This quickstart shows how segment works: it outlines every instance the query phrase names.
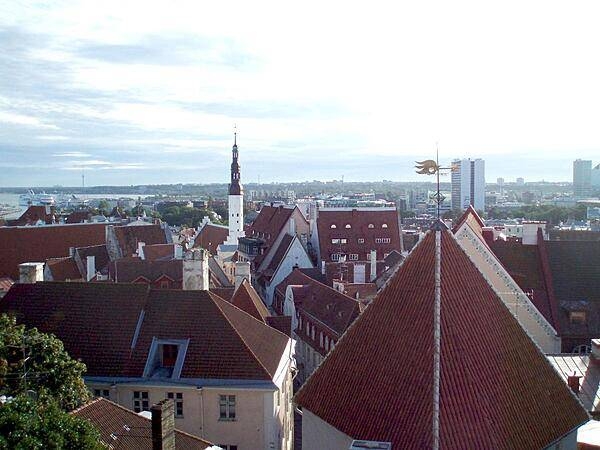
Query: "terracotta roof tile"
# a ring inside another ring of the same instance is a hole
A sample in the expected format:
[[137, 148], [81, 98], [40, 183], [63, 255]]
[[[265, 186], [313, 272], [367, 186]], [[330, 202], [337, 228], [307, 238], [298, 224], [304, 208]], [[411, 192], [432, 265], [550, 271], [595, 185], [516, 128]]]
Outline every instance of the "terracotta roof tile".
[[[384, 255], [394, 250], [401, 251], [397, 214], [396, 210], [371, 208], [367, 210], [361, 209], [319, 210], [317, 223], [321, 260], [331, 261], [331, 255], [340, 252], [347, 255], [356, 254], [360, 262], [368, 259], [367, 254], [372, 250], [377, 250], [377, 260], [384, 260]], [[332, 239], [347, 239], [345, 244], [332, 243]], [[377, 238], [390, 239], [389, 243], [376, 243]], [[360, 244], [359, 239], [363, 240]]]
[[195, 239], [193, 247], [196, 248], [203, 248], [209, 251], [212, 255], [216, 255], [218, 246], [227, 240], [228, 234], [228, 227], [214, 224], [207, 224], [204, 225]]
[[229, 287], [212, 287], [208, 290], [221, 298], [230, 302], [234, 294], [235, 290], [233, 286]]
[[[133, 450], [152, 449], [152, 437], [151, 420], [112, 402], [103, 398], [99, 398], [70, 413], [91, 422], [100, 431], [101, 442], [108, 446], [122, 450]], [[175, 449], [180, 450], [204, 450], [212, 445], [208, 442], [179, 430], [175, 430]]]
[[143, 249], [144, 257], [146, 260], [173, 259], [175, 254], [175, 244], [155, 244], [151, 245], [145, 245]]
[[53, 281], [68, 281], [81, 280], [84, 278], [79, 269], [73, 257], [50, 259], [46, 261], [46, 267], [51, 271]]
[[244, 279], [232, 297], [230, 303], [234, 305], [257, 319], [265, 322], [266, 318], [270, 316], [270, 313], [265, 305], [250, 283], [245, 279]]
[[273, 275], [279, 266], [281, 262], [284, 258], [291, 244], [295, 237], [289, 234], [285, 234], [276, 250], [267, 267], [264, 269], [263, 274], [269, 277]]
[[147, 245], [160, 244], [166, 244], [167, 242], [165, 231], [160, 224], [153, 224], [149, 225], [132, 225], [118, 226], [114, 228], [117, 239], [123, 256], [130, 256], [137, 253], [138, 243], [143, 242]]
[[69, 256], [69, 248], [74, 247], [80, 247], [103, 244], [105, 243], [105, 224], [75, 224], [73, 225], [53, 225], [38, 227], [0, 227], [0, 246], [2, 253], [0, 260], [0, 276], [7, 276], [13, 279], [19, 279], [19, 271], [18, 264], [26, 262], [44, 262], [48, 259]]
[[[536, 449], [546, 447], [587, 420], [587, 414], [534, 344], [448, 231], [441, 231], [441, 352], [440, 413], [440, 447], [477, 449], [502, 448]], [[410, 255], [384, 290], [353, 324], [296, 396], [297, 403], [352, 438], [392, 442], [393, 448], [427, 448], [432, 446], [433, 337], [435, 233], [430, 231]]]
[[181, 282], [183, 279], [183, 260], [143, 260], [136, 258], [123, 258], [109, 263], [109, 270], [110, 278], [116, 282], [127, 283], [132, 282], [141, 277], [153, 282], [166, 275], [173, 281]]
[[71, 224], [78, 223], [82, 223], [87, 221], [90, 220], [90, 219], [92, 215], [90, 211], [86, 210], [80, 210], [78, 211], [74, 211], [68, 215], [64, 223]]
[[10, 226], [20, 226], [35, 225], [39, 220], [46, 224], [52, 224], [55, 219], [55, 208], [50, 206], [29, 206], [21, 215], [18, 219], [11, 220], [7, 221]]
[[95, 256], [95, 263], [96, 271], [102, 273], [107, 274], [108, 272], [109, 257], [107, 248], [105, 244], [100, 245], [91, 246], [83, 247], [79, 247], [75, 249], [76, 254], [80, 260], [82, 265], [83, 272], [87, 277], [87, 256]]
[[359, 314], [359, 304], [355, 299], [351, 298], [344, 294], [311, 278], [300, 270], [294, 269], [276, 288], [280, 295], [285, 296], [285, 291], [289, 285], [298, 286], [300, 287], [294, 291], [294, 300], [296, 309], [306, 313], [317, 319], [339, 335], [341, 335], [356, 318]]

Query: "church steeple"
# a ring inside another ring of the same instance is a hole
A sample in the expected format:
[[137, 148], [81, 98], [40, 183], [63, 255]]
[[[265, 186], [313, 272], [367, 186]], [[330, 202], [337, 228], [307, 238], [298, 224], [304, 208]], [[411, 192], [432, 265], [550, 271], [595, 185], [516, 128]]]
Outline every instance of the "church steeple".
[[234, 135], [234, 144], [232, 148], [231, 178], [231, 181], [229, 187], [229, 195], [243, 195], [243, 188], [240, 182], [240, 166], [238, 160], [237, 133], [235, 130]]

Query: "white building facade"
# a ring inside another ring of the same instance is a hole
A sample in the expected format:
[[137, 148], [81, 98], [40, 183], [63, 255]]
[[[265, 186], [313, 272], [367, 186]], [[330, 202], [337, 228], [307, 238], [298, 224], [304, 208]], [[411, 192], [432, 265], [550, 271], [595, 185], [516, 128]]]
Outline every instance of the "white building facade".
[[455, 160], [451, 163], [454, 168], [451, 175], [452, 189], [452, 209], [457, 210], [465, 210], [470, 204], [478, 211], [484, 211], [485, 207], [485, 164], [483, 159], [463, 159], [461, 160]]

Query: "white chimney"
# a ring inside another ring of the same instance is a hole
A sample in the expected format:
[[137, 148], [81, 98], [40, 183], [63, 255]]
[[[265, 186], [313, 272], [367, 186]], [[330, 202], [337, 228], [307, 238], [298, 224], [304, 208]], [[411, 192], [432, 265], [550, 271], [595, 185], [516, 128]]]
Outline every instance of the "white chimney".
[[183, 290], [209, 290], [209, 277], [208, 256], [208, 252], [203, 249], [192, 249], [185, 253], [183, 261]]
[[174, 259], [183, 259], [183, 249], [182, 245], [178, 244], [175, 244], [174, 249]]
[[91, 255], [88, 255], [86, 259], [87, 269], [87, 274], [86, 278], [88, 282], [96, 275], [95, 256]]
[[251, 280], [250, 267], [250, 262], [235, 262], [235, 291], [241, 285], [244, 279], [247, 279], [250, 284]]
[[523, 222], [522, 226], [523, 232], [522, 245], [538, 245], [538, 240], [537, 236], [538, 232], [538, 229], [541, 229], [545, 240], [548, 237], [545, 231], [546, 227], [546, 222], [535, 222]]
[[143, 260], [145, 259], [144, 252], [143, 247], [144, 249], [145, 243], [143, 242], [138, 242], [137, 251], [137, 255]]
[[371, 250], [370, 255], [370, 281], [372, 282], [377, 278], [376, 255], [377, 254], [376, 250]]
[[31, 262], [29, 263], [23, 263], [19, 265], [19, 271], [20, 275], [19, 282], [29, 284], [35, 283], [44, 280], [44, 263], [40, 262]]

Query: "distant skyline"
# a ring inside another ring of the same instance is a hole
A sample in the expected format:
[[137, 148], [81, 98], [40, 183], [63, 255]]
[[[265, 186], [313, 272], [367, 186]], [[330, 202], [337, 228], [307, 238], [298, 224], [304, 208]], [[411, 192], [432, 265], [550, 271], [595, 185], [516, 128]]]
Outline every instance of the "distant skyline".
[[494, 4], [479, 1], [385, 2], [352, 5], [345, 2], [215, 2], [58, 1], [0, 3], [0, 186], [81, 186], [81, 172], [85, 171], [86, 185], [112, 185], [228, 182], [233, 126], [238, 125], [242, 183], [345, 179], [349, 181], [427, 181], [413, 172], [414, 160], [433, 158], [438, 141], [442, 163], [457, 158], [483, 158], [486, 162], [486, 182], [494, 182], [499, 176], [510, 182], [521, 176], [527, 181], [572, 181], [572, 162], [578, 158], [600, 162], [600, 82], [600, 62], [596, 57], [600, 31], [596, 23], [600, 13], [598, 2], [510, 1]]

